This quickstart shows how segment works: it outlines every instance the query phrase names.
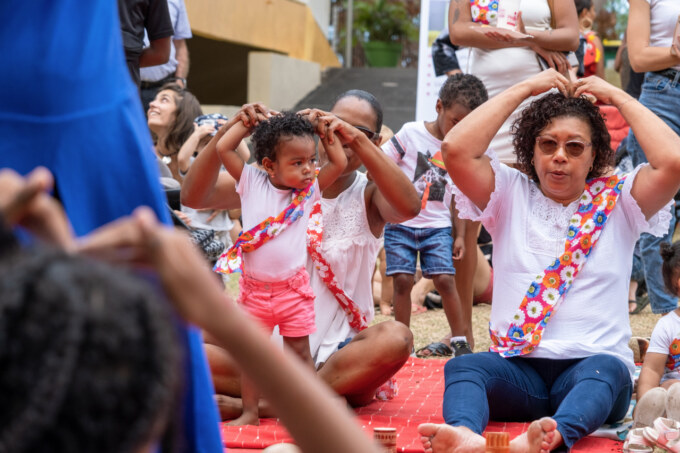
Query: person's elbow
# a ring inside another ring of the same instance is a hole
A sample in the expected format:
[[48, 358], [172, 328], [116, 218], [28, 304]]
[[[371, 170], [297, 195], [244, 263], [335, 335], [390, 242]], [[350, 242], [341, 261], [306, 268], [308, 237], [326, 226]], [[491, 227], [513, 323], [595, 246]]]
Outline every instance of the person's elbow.
[[629, 55], [628, 53], [630, 65], [632, 70], [636, 72], [646, 72], [638, 52], [629, 47]]
[[171, 43], [171, 38], [167, 37], [151, 41], [150, 46], [145, 50], [141, 59], [140, 60], [140, 67], [156, 66], [169, 62]]
[[400, 223], [411, 219], [419, 215], [421, 208], [422, 204], [414, 187], [413, 190], [409, 192], [405, 198], [405, 202], [403, 207], [400, 213], [403, 218]]
[[202, 198], [193, 190], [191, 190], [191, 184], [187, 184], [186, 178], [180, 192], [180, 201], [182, 205], [195, 209], [199, 209], [204, 208]]
[[450, 41], [453, 45], [460, 46], [465, 44], [461, 42], [463, 38], [463, 32], [462, 28], [460, 24], [456, 24], [449, 27], [449, 37]]
[[454, 164], [459, 161], [464, 150], [462, 146], [456, 146], [455, 141], [448, 141], [446, 140], [442, 142], [441, 148], [442, 156], [448, 170], [450, 164]]

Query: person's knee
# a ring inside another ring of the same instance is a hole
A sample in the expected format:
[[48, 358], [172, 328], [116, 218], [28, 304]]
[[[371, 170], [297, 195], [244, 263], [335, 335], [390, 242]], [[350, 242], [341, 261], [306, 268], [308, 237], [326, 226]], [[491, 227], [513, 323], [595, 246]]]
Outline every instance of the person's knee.
[[488, 377], [487, 371], [496, 368], [496, 363], [499, 358], [505, 361], [498, 354], [485, 352], [464, 355], [449, 360], [444, 367], [445, 381], [447, 386], [451, 383], [459, 381], [473, 381], [479, 383], [484, 382]]
[[393, 285], [395, 293], [403, 295], [404, 294], [409, 294], [413, 286], [414, 282], [414, 276], [410, 274], [399, 273], [401, 274], [393, 274]]
[[433, 283], [438, 292], [443, 296], [451, 295], [455, 293], [457, 296], [454, 276], [450, 274], [440, 274], [432, 276]]
[[389, 320], [373, 326], [375, 342], [375, 346], [380, 348], [381, 352], [380, 356], [385, 358], [386, 362], [393, 362], [403, 360], [409, 356], [413, 347], [413, 336], [411, 330], [402, 323], [394, 320]]

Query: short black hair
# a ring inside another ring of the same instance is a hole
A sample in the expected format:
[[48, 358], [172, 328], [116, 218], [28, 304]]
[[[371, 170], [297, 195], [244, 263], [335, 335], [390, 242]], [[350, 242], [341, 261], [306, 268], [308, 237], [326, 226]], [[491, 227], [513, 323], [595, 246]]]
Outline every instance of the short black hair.
[[680, 241], [676, 241], [672, 245], [666, 242], [660, 244], [660, 253], [663, 259], [662, 268], [662, 274], [665, 286], [667, 291], [674, 296], [678, 296], [679, 290], [677, 283], [678, 279], [680, 276]]
[[592, 167], [585, 178], [590, 179], [603, 176], [614, 162], [614, 153], [610, 145], [611, 138], [598, 107], [584, 97], [573, 98], [564, 96], [561, 92], [547, 94], [531, 102], [521, 113], [512, 125], [513, 143], [517, 159], [518, 168], [534, 181], [539, 182], [538, 176], [532, 162], [534, 154], [536, 139], [553, 119], [563, 117], [573, 117], [581, 120], [590, 126], [592, 148], [595, 158]]
[[344, 92], [337, 96], [333, 102], [331, 109], [341, 100], [348, 97], [353, 97], [367, 102], [371, 107], [376, 117], [375, 132], [380, 133], [383, 123], [383, 110], [381, 105], [374, 95], [366, 91], [358, 89], [353, 89]]
[[122, 270], [42, 246], [3, 255], [0, 265], [0, 400], [0, 449], [15, 453], [58, 453], [93, 451], [109, 453], [132, 453], [161, 435], [177, 407], [179, 351], [176, 331], [167, 308], [146, 283]]
[[292, 111], [285, 111], [261, 122], [255, 127], [252, 138], [254, 149], [254, 156], [258, 164], [262, 165], [264, 157], [268, 157], [272, 161], [276, 161], [276, 155], [279, 143], [283, 139], [295, 137], [309, 137], [313, 139], [315, 131], [311, 122], [304, 117]]
[[471, 110], [473, 110], [488, 100], [488, 93], [482, 81], [472, 74], [455, 74], [448, 77], [440, 89], [439, 93], [439, 97], [444, 108], [447, 109], [455, 103], [462, 105]]

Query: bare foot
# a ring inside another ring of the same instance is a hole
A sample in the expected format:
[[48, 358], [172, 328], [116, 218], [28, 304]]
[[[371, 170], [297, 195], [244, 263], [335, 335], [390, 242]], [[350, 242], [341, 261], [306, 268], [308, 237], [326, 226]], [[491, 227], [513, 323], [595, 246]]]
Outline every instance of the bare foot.
[[382, 302], [381, 300], [380, 305], [380, 310], [382, 315], [387, 316], [391, 316], [392, 314], [392, 307], [390, 303], [388, 302]]
[[243, 412], [240, 417], [227, 423], [228, 426], [259, 425], [259, 418], [257, 413], [253, 412]]
[[455, 427], [444, 424], [438, 424], [426, 423], [418, 426], [418, 430], [421, 435], [421, 441], [424, 447], [425, 453], [484, 453], [485, 449], [485, 439], [480, 435], [475, 433], [466, 427], [459, 426]]
[[239, 417], [243, 410], [242, 404], [242, 400], [240, 398], [236, 398], [225, 395], [218, 394], [214, 396], [218, 409], [220, 413], [221, 420], [230, 420]]
[[557, 423], [551, 418], [545, 417], [531, 423], [527, 432], [522, 434], [514, 439], [510, 443], [510, 449], [511, 453], [550, 453], [551, 450], [562, 443], [562, 439], [561, 435], [557, 429]]

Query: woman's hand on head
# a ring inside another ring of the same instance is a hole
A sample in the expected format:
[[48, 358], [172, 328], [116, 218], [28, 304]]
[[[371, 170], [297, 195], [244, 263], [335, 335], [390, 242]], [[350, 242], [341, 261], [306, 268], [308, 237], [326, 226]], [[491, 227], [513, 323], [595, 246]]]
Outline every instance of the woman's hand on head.
[[318, 109], [308, 108], [298, 111], [297, 114], [307, 118], [312, 124], [314, 128], [318, 130], [319, 119], [328, 116], [332, 115], [331, 113]]
[[276, 115], [280, 112], [267, 108], [263, 103], [252, 103], [243, 105], [241, 109], [236, 116], [247, 128], [251, 129], [261, 122], [266, 120], [272, 116]]
[[600, 77], [595, 76], [585, 77], [574, 82], [574, 92], [573, 96], [577, 97], [590, 94], [605, 104], [612, 104], [618, 106], [617, 102], [625, 101], [626, 98], [633, 99], [622, 90], [610, 84]]
[[194, 123], [194, 133], [198, 135], [199, 140], [202, 139], [216, 131], [215, 126], [211, 124], [204, 124], [200, 126], [198, 124]]
[[361, 132], [349, 124], [334, 115], [329, 113], [325, 116], [322, 116], [317, 119], [317, 123], [316, 130], [319, 137], [323, 139], [325, 143], [333, 144], [336, 136], [342, 145], [345, 145], [354, 142]]
[[550, 68], [526, 80], [517, 85], [523, 85], [527, 87], [531, 96], [535, 96], [556, 88], [566, 96], [570, 95], [572, 87], [570, 81], [563, 75], [558, 72], [554, 69]]

